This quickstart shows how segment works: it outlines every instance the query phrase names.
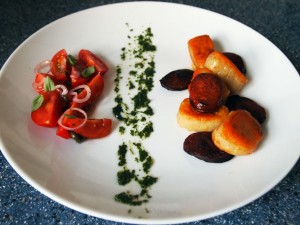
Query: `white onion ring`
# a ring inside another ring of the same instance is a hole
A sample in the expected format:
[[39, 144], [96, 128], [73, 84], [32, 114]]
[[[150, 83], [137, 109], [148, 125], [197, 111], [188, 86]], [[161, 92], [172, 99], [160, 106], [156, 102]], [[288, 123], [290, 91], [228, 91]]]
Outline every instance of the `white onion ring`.
[[61, 84], [59, 84], [55, 86], [55, 89], [61, 89], [62, 90], [61, 95], [66, 95], [68, 92], [68, 90], [66, 86]]
[[47, 72], [45, 73], [49, 74], [51, 70], [51, 68], [50, 70], [51, 60], [47, 60], [40, 62], [34, 69], [34, 74], [41, 73], [42, 73], [41, 69], [44, 67], [49, 66], [49, 68]]
[[[73, 100], [74, 102], [78, 103], [82, 103], [86, 101], [90, 98], [91, 94], [91, 90], [89, 86], [84, 84], [82, 85], [80, 85], [74, 88], [69, 91], [70, 95], [74, 95]], [[77, 98], [78, 94], [75, 90], [82, 89], [82, 88], [86, 90], [86, 96], [84, 98], [80, 99]]]
[[[60, 126], [67, 130], [72, 131], [73, 131], [82, 127], [83, 126], [84, 126], [87, 121], [87, 115], [85, 111], [79, 108], [77, 108], [73, 107], [75, 108], [70, 108], [64, 112], [58, 120], [59, 121], [57, 121]], [[84, 118], [83, 117], [83, 122], [79, 125], [76, 127], [68, 127], [62, 124], [62, 121], [64, 117], [66, 111], [67, 112], [69, 110], [74, 110], [79, 112], [83, 114]]]

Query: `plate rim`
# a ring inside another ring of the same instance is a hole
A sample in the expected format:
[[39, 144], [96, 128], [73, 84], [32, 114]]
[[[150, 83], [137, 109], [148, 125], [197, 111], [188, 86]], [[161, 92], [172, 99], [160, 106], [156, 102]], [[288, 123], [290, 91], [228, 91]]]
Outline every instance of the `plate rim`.
[[[74, 210], [103, 219], [129, 223], [139, 223], [146, 224], [150, 222], [154, 224], [171, 223], [181, 223], [207, 219], [216, 216], [224, 214], [242, 207], [250, 203], [264, 195], [282, 181], [288, 174], [296, 164], [300, 158], [295, 159], [293, 163], [291, 163], [289, 168], [282, 172], [281, 176], [277, 180], [273, 180], [272, 184], [270, 184], [254, 196], [249, 199], [249, 197], [242, 202], [234, 204], [230, 207], [225, 208], [216, 212], [205, 214], [206, 216], [192, 216], [185, 217], [180, 220], [177, 217], [175, 220], [169, 219], [140, 219], [125, 217], [120, 217], [115, 215], [99, 212], [85, 208], [73, 203], [69, 200], [65, 200], [63, 196], [58, 196], [49, 191], [34, 180], [31, 179], [29, 175], [24, 172], [16, 163], [12, 156], [11, 156], [2, 141], [3, 137], [0, 132], [0, 141], [1, 151], [5, 158], [15, 171], [29, 184], [34, 188], [51, 199]], [[180, 7], [188, 7], [194, 10], [205, 11], [230, 20], [241, 25], [245, 28], [249, 29], [253, 32], [266, 40], [270, 44], [280, 52], [282, 57], [286, 58], [287, 62], [292, 66], [298, 76], [299, 75], [295, 67], [283, 52], [267, 38], [252, 28], [236, 20], [222, 14], [195, 6], [178, 3], [154, 1], [139, 1], [137, 2], [133, 1], [131, 2], [110, 3], [85, 9], [66, 15], [51, 22], [36, 31], [24, 40], [22, 42], [5, 61], [0, 72], [0, 79], [2, 76], [3, 72], [11, 60], [27, 42], [36, 35], [59, 21], [72, 15], [79, 14], [83, 12], [105, 7], [113, 7], [117, 5], [122, 5], [151, 4], [160, 5], [158, 4], [170, 5]], [[91, 215], [91, 211], [95, 212]]]

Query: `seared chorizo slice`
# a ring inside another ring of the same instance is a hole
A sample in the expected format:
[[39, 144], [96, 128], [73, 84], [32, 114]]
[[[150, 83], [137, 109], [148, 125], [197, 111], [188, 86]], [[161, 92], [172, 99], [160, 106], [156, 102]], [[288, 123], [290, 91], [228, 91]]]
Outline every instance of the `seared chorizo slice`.
[[207, 162], [216, 163], [220, 163], [228, 161], [234, 157], [234, 156], [223, 151], [216, 147], [212, 140], [212, 133], [210, 132], [198, 132], [196, 133], [190, 134], [185, 140], [183, 146], [184, 151], [190, 155], [191, 155], [199, 159]]
[[225, 52], [223, 53], [229, 60], [230, 58], [230, 61], [234, 63], [237, 68], [245, 75], [246, 73], [246, 67], [244, 62], [241, 56], [237, 54], [229, 52]]
[[191, 82], [189, 88], [189, 97], [191, 104], [194, 108], [200, 112], [204, 113], [208, 113], [215, 112], [218, 108], [224, 104], [227, 97], [229, 93], [229, 91], [226, 86], [223, 82], [218, 76], [211, 74], [207, 73], [203, 73], [195, 77]]
[[162, 86], [163, 87], [169, 90], [178, 91], [187, 89], [191, 81], [194, 71], [187, 69], [180, 69], [171, 72], [164, 76], [160, 81], [160, 82]]

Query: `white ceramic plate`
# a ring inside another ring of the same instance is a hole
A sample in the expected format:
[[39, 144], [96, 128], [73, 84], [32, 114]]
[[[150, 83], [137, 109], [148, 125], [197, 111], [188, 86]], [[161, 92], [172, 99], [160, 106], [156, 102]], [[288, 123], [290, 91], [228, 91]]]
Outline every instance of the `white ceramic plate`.
[[[300, 77], [290, 62], [272, 43], [256, 32], [240, 23], [218, 14], [201, 9], [182, 5], [164, 3], [136, 2], [103, 6], [75, 13], [52, 23], [32, 35], [13, 53], [2, 68], [0, 80], [0, 93], [1, 111], [0, 124], [1, 150], [14, 169], [31, 185], [57, 202], [84, 213], [111, 220], [135, 223], [177, 223], [203, 219], [222, 214], [242, 206], [256, 199], [274, 187], [290, 170], [299, 158], [300, 150], [299, 146], [300, 84]], [[151, 173], [159, 178], [158, 183], [153, 186], [150, 193], [153, 197], [148, 204], [138, 207], [131, 207], [115, 202], [113, 196], [125, 189], [118, 185], [116, 179], [118, 157], [117, 150], [122, 138], [115, 127], [114, 131], [109, 137], [78, 144], [71, 140], [65, 140], [55, 136], [55, 130], [36, 126], [30, 119], [31, 103], [35, 95], [31, 87], [33, 79], [33, 69], [38, 62], [49, 58], [57, 51], [63, 48], [74, 54], [82, 48], [89, 49], [103, 56], [112, 68], [105, 78], [106, 85], [105, 92], [96, 111], [102, 117], [113, 117], [111, 110], [114, 104], [113, 80], [115, 76], [115, 66], [121, 63], [120, 56], [121, 50], [128, 42], [127, 36], [129, 32], [126, 23], [137, 32], [151, 26], [154, 36], [154, 42], [158, 49], [155, 58], [156, 65], [155, 86], [151, 94], [152, 104], [155, 114], [153, 118], [155, 132], [144, 144], [156, 161]], [[236, 157], [227, 163], [219, 164], [210, 164], [196, 159], [184, 153], [182, 145], [189, 132], [179, 128], [176, 122], [176, 115], [179, 104], [183, 98], [187, 96], [187, 92], [168, 92], [160, 86], [159, 81], [166, 73], [178, 68], [190, 68], [191, 64], [187, 48], [187, 40], [199, 34], [209, 34], [221, 51], [230, 51], [240, 54], [245, 60], [250, 80], [249, 84], [242, 90], [242, 94], [257, 101], [267, 109], [268, 117], [265, 126], [265, 138], [256, 153], [245, 157]], [[133, 209], [130, 214], [127, 209]]]

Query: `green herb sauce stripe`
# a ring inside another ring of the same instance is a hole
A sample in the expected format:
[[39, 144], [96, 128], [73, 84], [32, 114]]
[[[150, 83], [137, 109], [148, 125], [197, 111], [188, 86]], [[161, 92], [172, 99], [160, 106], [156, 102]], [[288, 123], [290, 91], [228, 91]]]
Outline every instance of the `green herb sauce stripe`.
[[[148, 94], [153, 89], [154, 85], [155, 64], [154, 59], [156, 47], [152, 42], [153, 34], [151, 28], [147, 28], [139, 35], [128, 35], [128, 42], [127, 46], [122, 48], [120, 57], [123, 62], [130, 60], [130, 65], [118, 65], [116, 69], [115, 87], [114, 90], [116, 94], [115, 101], [116, 105], [113, 109], [113, 113], [117, 119], [124, 123], [119, 128], [120, 135], [127, 133], [134, 137], [137, 137], [139, 140], [135, 142], [130, 141], [121, 143], [118, 150], [118, 164], [121, 169], [117, 172], [118, 184], [124, 186], [132, 182], [136, 182], [140, 187], [140, 193], [134, 194], [129, 191], [122, 192], [115, 195], [115, 200], [121, 203], [136, 206], [146, 203], [150, 200], [151, 196], [149, 193], [150, 187], [157, 182], [157, 178], [150, 175], [150, 171], [154, 163], [154, 159], [149, 154], [142, 144], [142, 140], [150, 137], [154, 130], [151, 118], [154, 114]], [[133, 96], [131, 96], [129, 103], [125, 102], [121, 94], [121, 83], [125, 83], [128, 92], [136, 90], [138, 92]], [[129, 157], [135, 162], [140, 169], [136, 170], [130, 169], [127, 160]], [[127, 76], [123, 76], [123, 66], [128, 66], [132, 68]], [[132, 28], [129, 32], [133, 32]]]

